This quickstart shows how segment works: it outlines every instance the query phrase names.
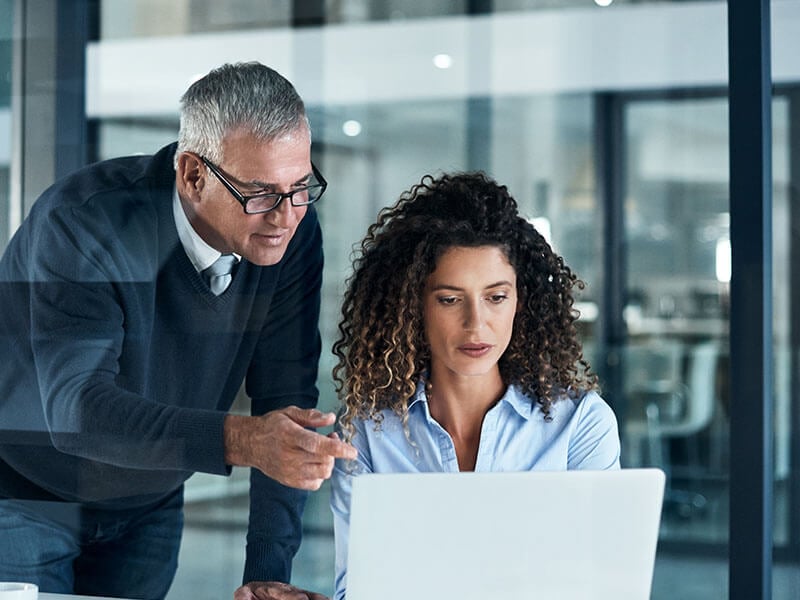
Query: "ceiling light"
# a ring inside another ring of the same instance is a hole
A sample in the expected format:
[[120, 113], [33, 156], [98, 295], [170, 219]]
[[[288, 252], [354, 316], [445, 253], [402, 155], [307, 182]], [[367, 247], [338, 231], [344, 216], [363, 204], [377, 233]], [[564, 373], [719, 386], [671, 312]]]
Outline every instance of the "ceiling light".
[[452, 65], [453, 61], [452, 57], [448, 54], [436, 54], [433, 59], [433, 63], [437, 68], [442, 69], [449, 69]]
[[355, 120], [348, 120], [343, 123], [342, 128], [343, 133], [349, 137], [353, 137], [357, 136], [361, 133], [362, 127], [359, 121]]

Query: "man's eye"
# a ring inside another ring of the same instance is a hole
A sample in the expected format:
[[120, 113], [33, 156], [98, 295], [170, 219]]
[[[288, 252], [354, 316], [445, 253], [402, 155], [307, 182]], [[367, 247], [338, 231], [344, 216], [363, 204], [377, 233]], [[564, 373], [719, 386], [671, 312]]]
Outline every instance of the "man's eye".
[[246, 191], [248, 195], [257, 196], [265, 196], [272, 195], [275, 193], [271, 190], [257, 187], [256, 185], [251, 187], [245, 187], [242, 191]]

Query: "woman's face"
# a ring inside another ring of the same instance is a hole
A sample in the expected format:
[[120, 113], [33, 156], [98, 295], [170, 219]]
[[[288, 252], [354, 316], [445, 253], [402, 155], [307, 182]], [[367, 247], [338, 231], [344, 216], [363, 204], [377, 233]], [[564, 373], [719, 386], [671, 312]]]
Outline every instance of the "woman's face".
[[426, 339], [430, 346], [432, 375], [447, 370], [453, 375], [477, 376], [496, 371], [498, 361], [508, 346], [512, 336], [513, 322], [517, 307], [516, 273], [501, 249], [495, 246], [463, 247], [458, 246], [448, 249], [440, 258], [435, 269], [426, 282], [424, 294], [424, 322]]

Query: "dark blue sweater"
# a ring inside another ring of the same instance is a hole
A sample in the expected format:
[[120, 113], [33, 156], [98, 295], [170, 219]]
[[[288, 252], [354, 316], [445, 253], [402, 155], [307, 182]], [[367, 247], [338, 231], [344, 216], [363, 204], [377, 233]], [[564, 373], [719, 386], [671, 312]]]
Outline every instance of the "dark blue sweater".
[[[322, 266], [321, 235], [315, 211], [309, 209], [280, 264], [262, 268], [241, 260], [229, 288], [219, 298], [210, 292], [185, 253], [177, 235], [172, 210], [174, 143], [153, 155], [115, 159], [87, 167], [50, 187], [37, 201], [0, 260], [0, 497], [71, 501], [108, 509], [146, 506], [175, 491], [195, 471], [225, 475], [231, 471], [224, 463], [223, 420], [244, 378], [254, 415], [287, 405], [314, 406], [317, 400], [316, 377], [320, 346], [318, 323]], [[253, 471], [245, 580], [289, 580], [291, 561], [299, 545], [305, 493], [282, 486]]]

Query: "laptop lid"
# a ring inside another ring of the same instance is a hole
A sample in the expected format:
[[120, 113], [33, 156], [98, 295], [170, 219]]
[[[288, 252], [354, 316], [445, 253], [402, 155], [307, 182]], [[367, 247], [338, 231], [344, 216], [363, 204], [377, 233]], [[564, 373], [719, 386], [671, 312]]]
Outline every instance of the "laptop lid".
[[657, 469], [626, 469], [614, 471], [575, 471], [553, 472], [373, 474], [353, 478], [347, 581], [347, 600], [440, 600], [444, 599], [477, 600], [509, 598], [547, 600], [647, 600], [650, 596], [664, 487], [664, 473]]

